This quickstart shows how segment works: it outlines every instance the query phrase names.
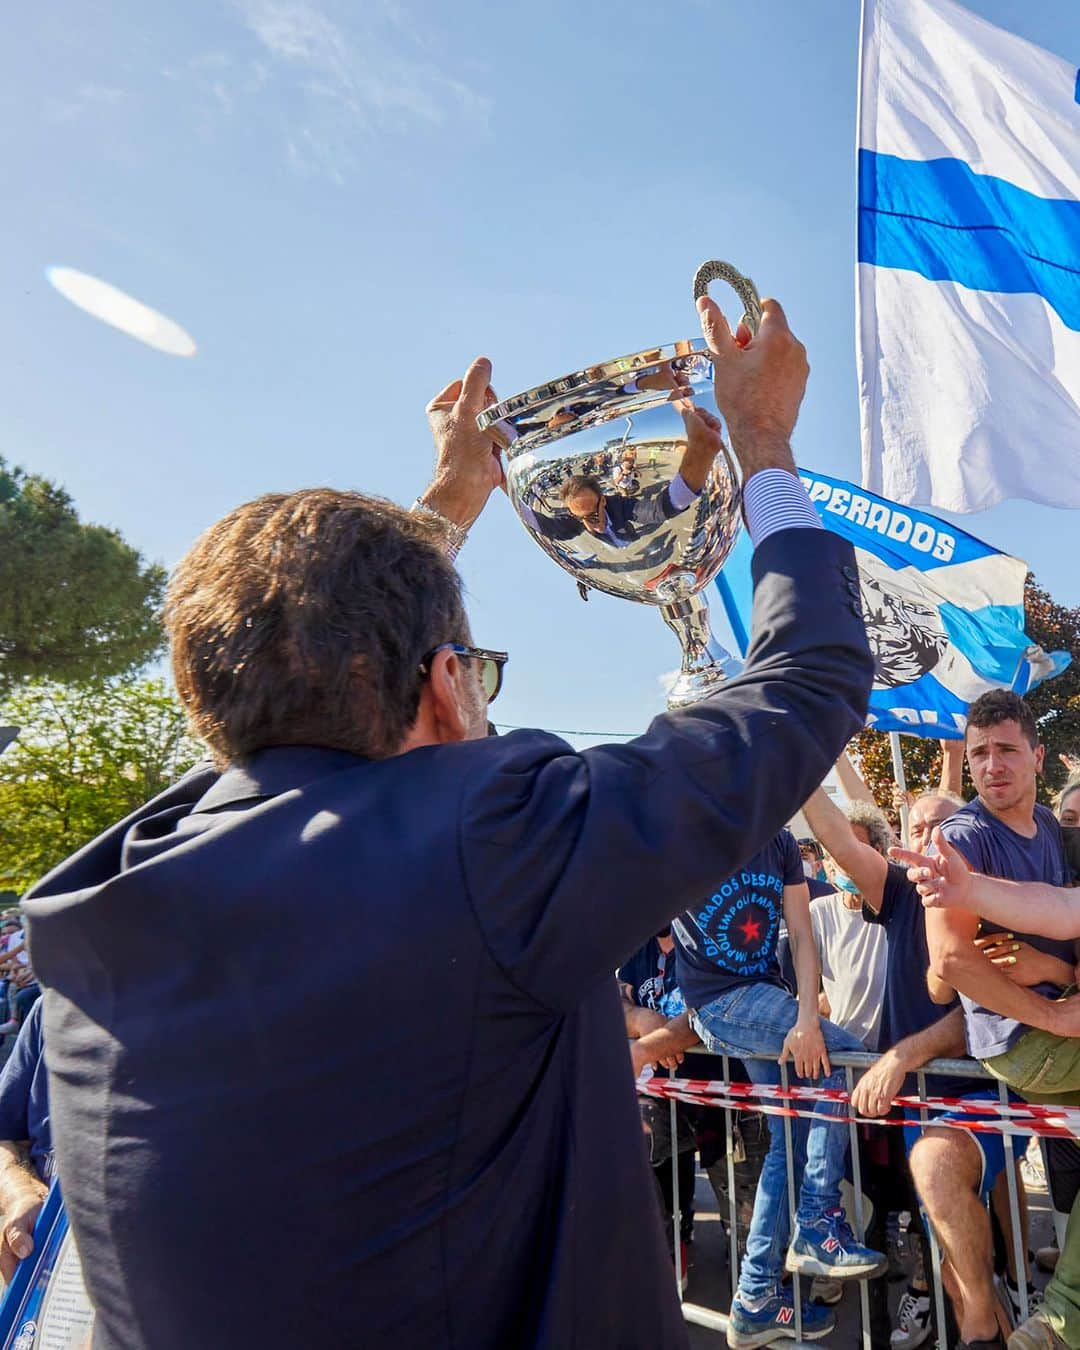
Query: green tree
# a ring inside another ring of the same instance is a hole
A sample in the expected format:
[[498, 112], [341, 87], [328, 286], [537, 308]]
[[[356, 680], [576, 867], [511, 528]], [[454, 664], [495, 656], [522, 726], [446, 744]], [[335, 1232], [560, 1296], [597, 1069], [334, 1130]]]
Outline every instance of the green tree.
[[[1025, 589], [1026, 632], [1033, 642], [1047, 651], [1066, 651], [1072, 654], [1072, 663], [1060, 676], [1044, 682], [1025, 697], [1039, 725], [1040, 735], [1046, 749], [1044, 773], [1039, 785], [1039, 799], [1048, 804], [1068, 774], [1058, 755], [1080, 753], [1080, 608], [1068, 608], [1055, 602], [1029, 572]], [[891, 809], [893, 774], [888, 735], [866, 730], [857, 736], [853, 746], [860, 760], [864, 777], [882, 808]], [[942, 752], [937, 740], [904, 735], [901, 740], [903, 763], [908, 790], [918, 794], [939, 782]], [[965, 766], [965, 795], [975, 794]]]
[[159, 679], [116, 678], [70, 686], [38, 681], [28, 682], [0, 705], [0, 719], [21, 726], [19, 738], [0, 758], [0, 888], [22, 892], [46, 871], [167, 786], [206, 752], [188, 733], [180, 703]]
[[10, 466], [0, 457], [0, 698], [28, 678], [75, 681], [112, 676], [145, 664], [164, 645], [160, 616], [166, 576], [163, 567], [148, 563], [115, 531], [81, 521], [68, 494], [59, 486]]

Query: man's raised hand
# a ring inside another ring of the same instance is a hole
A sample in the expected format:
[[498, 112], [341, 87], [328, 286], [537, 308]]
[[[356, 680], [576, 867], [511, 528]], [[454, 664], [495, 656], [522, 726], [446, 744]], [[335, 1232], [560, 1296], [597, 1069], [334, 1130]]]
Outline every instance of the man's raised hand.
[[932, 841], [937, 851], [936, 855], [925, 855], [907, 849], [891, 847], [888, 854], [895, 861], [907, 867], [908, 879], [915, 884], [926, 908], [957, 908], [971, 910], [975, 908], [972, 893], [972, 874], [965, 858], [944, 837], [940, 828], [934, 828]]
[[480, 514], [492, 490], [505, 484], [500, 448], [488, 435], [479, 431], [476, 422], [477, 415], [497, 399], [490, 385], [491, 364], [486, 357], [478, 357], [471, 363], [463, 378], [449, 383], [428, 405], [426, 411], [436, 449], [436, 465], [432, 483], [422, 496], [422, 501], [456, 524], [467, 530]]
[[741, 325], [734, 336], [721, 309], [708, 295], [697, 301], [702, 330], [713, 359], [715, 400], [727, 423], [734, 450], [742, 468], [744, 480], [762, 468], [775, 467], [796, 472], [789, 442], [804, 394], [809, 371], [805, 348], [792, 333], [780, 303], [772, 298], [762, 301], [762, 321], [754, 337]]

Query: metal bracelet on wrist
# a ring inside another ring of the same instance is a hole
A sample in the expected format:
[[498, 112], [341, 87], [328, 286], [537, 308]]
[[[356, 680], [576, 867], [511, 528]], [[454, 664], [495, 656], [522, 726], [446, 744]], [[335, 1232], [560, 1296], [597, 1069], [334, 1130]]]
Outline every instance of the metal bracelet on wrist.
[[417, 498], [412, 505], [411, 511], [426, 516], [437, 522], [444, 532], [444, 550], [449, 560], [454, 562], [468, 538], [467, 529], [450, 520], [436, 509]]

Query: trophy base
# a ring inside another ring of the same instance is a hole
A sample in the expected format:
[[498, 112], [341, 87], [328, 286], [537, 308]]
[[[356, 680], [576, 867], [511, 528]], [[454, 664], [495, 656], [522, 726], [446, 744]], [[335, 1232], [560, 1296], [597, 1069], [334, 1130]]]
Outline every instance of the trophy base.
[[691, 706], [708, 697], [722, 684], [727, 680], [728, 676], [722, 666], [711, 664], [692, 671], [681, 671], [668, 693], [667, 700], [668, 711], [675, 711]]
[[697, 593], [684, 599], [664, 605], [661, 610], [663, 618], [679, 639], [683, 654], [681, 669], [667, 696], [668, 711], [674, 711], [691, 706], [713, 694], [726, 680], [741, 672], [742, 663], [730, 654], [714, 637], [709, 624], [708, 607], [701, 594]]

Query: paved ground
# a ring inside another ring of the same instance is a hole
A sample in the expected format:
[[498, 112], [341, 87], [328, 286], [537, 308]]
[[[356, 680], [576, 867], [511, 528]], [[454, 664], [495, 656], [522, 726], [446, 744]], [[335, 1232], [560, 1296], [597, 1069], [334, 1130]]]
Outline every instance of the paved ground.
[[[695, 1195], [696, 1207], [695, 1236], [691, 1251], [686, 1301], [722, 1312], [726, 1311], [730, 1297], [728, 1278], [728, 1243], [712, 1189], [704, 1175], [699, 1171]], [[830, 1336], [810, 1344], [828, 1350], [859, 1350], [862, 1345], [858, 1285], [852, 1285], [845, 1293], [844, 1299], [835, 1310], [838, 1315], [837, 1327]], [[1050, 1243], [1052, 1237], [1052, 1226], [1046, 1192], [1029, 1187], [1028, 1198], [1031, 1220], [1031, 1250]], [[723, 1333], [690, 1324], [690, 1343], [694, 1350], [721, 1350], [726, 1344]], [[894, 1309], [904, 1289], [903, 1281], [890, 1286], [890, 1306]], [[795, 1346], [795, 1341], [784, 1340], [774, 1343], [781, 1350]], [[1034, 1279], [1039, 1286], [1045, 1283], [1046, 1277], [1037, 1271]]]

